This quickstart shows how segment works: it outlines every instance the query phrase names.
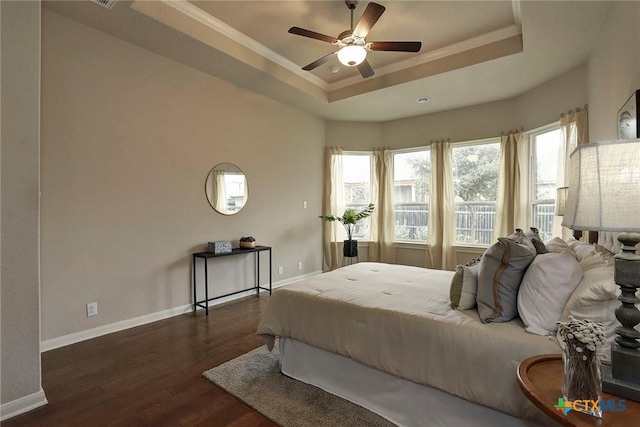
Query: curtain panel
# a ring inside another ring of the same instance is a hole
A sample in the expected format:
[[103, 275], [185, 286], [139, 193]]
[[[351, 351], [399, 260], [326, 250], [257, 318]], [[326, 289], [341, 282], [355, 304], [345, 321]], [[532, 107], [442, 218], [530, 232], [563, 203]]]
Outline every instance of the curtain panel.
[[455, 269], [456, 264], [454, 243], [455, 239], [455, 213], [451, 149], [449, 141], [436, 142], [431, 143], [431, 186], [429, 198], [430, 206], [428, 220], [428, 238], [424, 265], [428, 268], [451, 270]]
[[[343, 149], [336, 147], [327, 147], [325, 151], [324, 186], [323, 214], [330, 214], [341, 215], [344, 211], [344, 192], [342, 184], [343, 180], [342, 169], [342, 161]], [[322, 221], [323, 225], [323, 271], [329, 271], [340, 267], [342, 258], [342, 242], [345, 238], [342, 226], [339, 222]]]
[[395, 225], [394, 202], [393, 198], [394, 190], [393, 155], [389, 149], [385, 148], [374, 148], [373, 153], [372, 201], [376, 207], [371, 218], [371, 240], [369, 244], [369, 260], [387, 263], [395, 263], [396, 259], [395, 248]]
[[[560, 123], [564, 139], [564, 146], [561, 146], [558, 159], [557, 187], [565, 187], [569, 185], [569, 181], [571, 168], [570, 159], [570, 155], [579, 144], [589, 143], [588, 124], [588, 109], [581, 110], [577, 107], [576, 112], [569, 111], [569, 113], [561, 116]], [[569, 228], [561, 226], [562, 217], [554, 217], [553, 231], [553, 235], [562, 236], [562, 238], [567, 239], [573, 236], [573, 232]]]
[[500, 160], [496, 206], [496, 216], [493, 235], [493, 242], [499, 237], [508, 236], [514, 232], [515, 228], [527, 229], [528, 215], [529, 208], [526, 195], [528, 194], [526, 174], [528, 162], [528, 151], [524, 143], [524, 136], [522, 132], [511, 132], [501, 137]]

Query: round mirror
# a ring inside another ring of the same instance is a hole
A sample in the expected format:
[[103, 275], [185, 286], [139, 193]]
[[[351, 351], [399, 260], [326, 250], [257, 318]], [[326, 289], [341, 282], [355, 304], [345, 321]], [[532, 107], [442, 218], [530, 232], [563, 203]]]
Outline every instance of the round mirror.
[[211, 169], [206, 179], [205, 188], [206, 196], [210, 204], [218, 213], [226, 215], [232, 215], [237, 213], [243, 208], [247, 201], [248, 197], [248, 187], [245, 175], [240, 168], [233, 164], [227, 163], [221, 163]]

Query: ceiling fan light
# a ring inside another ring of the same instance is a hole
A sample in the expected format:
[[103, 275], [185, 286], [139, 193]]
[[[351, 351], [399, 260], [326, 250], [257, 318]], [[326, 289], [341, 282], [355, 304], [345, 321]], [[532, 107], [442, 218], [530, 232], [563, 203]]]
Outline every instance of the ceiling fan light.
[[346, 66], [354, 67], [360, 64], [365, 60], [366, 56], [366, 50], [364, 47], [355, 45], [348, 45], [339, 50], [337, 54], [339, 61]]

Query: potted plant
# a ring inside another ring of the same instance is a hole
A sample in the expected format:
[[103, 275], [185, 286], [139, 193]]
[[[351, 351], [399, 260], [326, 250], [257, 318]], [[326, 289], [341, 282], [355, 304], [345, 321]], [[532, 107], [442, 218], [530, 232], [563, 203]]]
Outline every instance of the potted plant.
[[322, 215], [318, 217], [329, 222], [335, 221], [339, 221], [344, 227], [347, 233], [348, 239], [344, 241], [343, 256], [348, 257], [356, 257], [358, 254], [357, 245], [357, 241], [352, 239], [353, 230], [358, 221], [370, 216], [374, 209], [374, 204], [370, 203], [369, 205], [357, 212], [354, 208], [346, 208], [342, 216], [330, 215]]

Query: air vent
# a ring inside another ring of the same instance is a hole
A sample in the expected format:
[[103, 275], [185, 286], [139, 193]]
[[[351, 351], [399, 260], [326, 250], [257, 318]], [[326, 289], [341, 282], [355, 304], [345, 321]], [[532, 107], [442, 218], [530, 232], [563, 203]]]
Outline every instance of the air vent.
[[100, 5], [108, 9], [112, 9], [113, 6], [116, 2], [116, 0], [90, 0], [93, 1], [95, 3]]

